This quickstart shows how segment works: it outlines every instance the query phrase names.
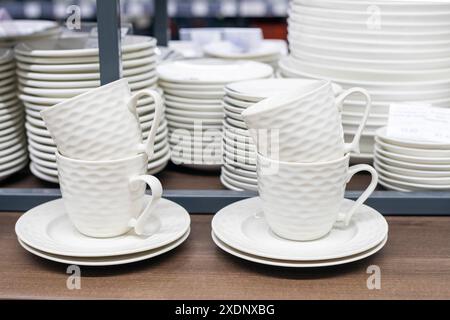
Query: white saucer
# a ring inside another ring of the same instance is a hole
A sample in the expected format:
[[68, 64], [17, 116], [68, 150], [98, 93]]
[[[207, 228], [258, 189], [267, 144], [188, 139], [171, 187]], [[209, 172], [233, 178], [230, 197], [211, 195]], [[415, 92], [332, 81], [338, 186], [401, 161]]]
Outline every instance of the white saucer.
[[115, 238], [101, 239], [84, 236], [75, 229], [65, 211], [63, 200], [58, 199], [33, 208], [21, 216], [16, 224], [16, 234], [27, 245], [44, 252], [53, 254], [80, 257], [103, 257], [137, 253], [155, 249], [171, 243], [186, 233], [190, 225], [190, 216], [184, 208], [174, 202], [161, 198], [156, 211], [156, 215], [149, 219], [147, 226], [152, 228], [157, 222], [160, 226], [158, 231], [151, 237], [140, 237], [131, 232]]
[[95, 257], [87, 258], [55, 255], [44, 252], [31, 247], [26, 244], [19, 239], [18, 240], [20, 245], [26, 250], [33, 254], [48, 260], [72, 265], [87, 266], [107, 266], [127, 264], [149, 259], [160, 255], [172, 250], [182, 244], [188, 237], [190, 233], [190, 228], [188, 231], [179, 239], [166, 245], [153, 250], [146, 251], [138, 253], [108, 257]]
[[[356, 212], [349, 226], [345, 228], [337, 224], [328, 235], [318, 240], [303, 242], [286, 240], [275, 235], [265, 221], [259, 196], [237, 202], [219, 211], [212, 220], [212, 228], [217, 237], [228, 245], [245, 253], [271, 259], [295, 261], [325, 260], [342, 258], [361, 253], [375, 247], [387, 236], [388, 226], [384, 217], [374, 209], [364, 205]], [[345, 209], [353, 205], [355, 201], [344, 199], [342, 205]]]
[[228, 253], [242, 259], [261, 264], [283, 267], [299, 268], [316, 267], [322, 267], [338, 265], [349, 263], [363, 259], [370, 256], [374, 254], [383, 248], [387, 241], [387, 237], [380, 243], [376, 246], [371, 249], [366, 251], [362, 253], [339, 259], [335, 259], [314, 261], [290, 261], [273, 259], [263, 258], [257, 256], [244, 253], [229, 246], [223, 242], [212, 232], [212, 238], [216, 245], [223, 250]]

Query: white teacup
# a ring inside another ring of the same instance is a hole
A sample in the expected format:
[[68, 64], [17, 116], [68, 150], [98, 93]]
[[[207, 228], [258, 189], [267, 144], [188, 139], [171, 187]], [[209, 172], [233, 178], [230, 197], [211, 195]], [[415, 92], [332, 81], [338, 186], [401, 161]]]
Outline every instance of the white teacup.
[[[66, 210], [70, 219], [78, 231], [88, 236], [101, 238], [118, 236], [127, 232], [133, 228], [137, 235], [149, 235], [144, 227], [149, 217], [155, 210], [156, 206], [162, 195], [162, 186], [158, 179], [150, 175], [146, 175], [148, 160], [147, 155], [142, 153], [128, 158], [108, 161], [85, 161], [67, 158], [58, 152], [56, 154], [60, 187]], [[149, 203], [145, 203], [145, 195], [146, 183], [152, 191], [152, 197]]]
[[[154, 152], [153, 148], [157, 130], [163, 113], [163, 100], [157, 91], [145, 89], [132, 95], [126, 79], [121, 79], [72, 98], [42, 111], [40, 113], [61, 154], [70, 158], [86, 160], [113, 160], [128, 157], [145, 152], [151, 160]], [[138, 99], [145, 96], [151, 97], [155, 104], [155, 112], [152, 122], [152, 126], [145, 144], [143, 142], [141, 128], [137, 112]]]
[[[369, 197], [377, 186], [378, 176], [374, 168], [368, 165], [357, 165], [349, 168], [349, 154], [336, 160], [326, 162], [310, 163], [292, 163], [273, 160], [258, 154], [257, 159], [257, 171], [259, 195], [262, 201], [265, 218], [272, 231], [281, 237], [291, 240], [306, 241], [321, 238], [330, 232], [336, 222], [341, 221], [347, 226], [353, 215]], [[354, 175], [361, 171], [368, 171], [372, 177], [371, 183], [349, 211], [345, 212], [340, 211], [346, 185]]]
[[[352, 152], [359, 153], [359, 141], [369, 115], [371, 104], [370, 94], [363, 88], [352, 88], [335, 97], [332, 85], [329, 81], [319, 80], [300, 86], [297, 90], [282, 93], [269, 98], [251, 106], [242, 113], [243, 118], [260, 154], [282, 161], [311, 163], [312, 162], [334, 160], [342, 157], [347, 153]], [[360, 93], [365, 97], [367, 104], [362, 120], [352, 142], [347, 144], [344, 141], [344, 136], [341, 118], [342, 107], [345, 99], [354, 93]]]

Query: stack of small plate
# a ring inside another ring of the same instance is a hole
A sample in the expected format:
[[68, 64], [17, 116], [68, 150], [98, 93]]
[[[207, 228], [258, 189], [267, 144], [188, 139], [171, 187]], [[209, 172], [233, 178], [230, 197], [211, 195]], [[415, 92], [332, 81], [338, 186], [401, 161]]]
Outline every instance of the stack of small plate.
[[[368, 161], [373, 159], [374, 134], [377, 129], [386, 125], [390, 103], [415, 101], [440, 106], [448, 106], [450, 102], [450, 2], [410, 1], [373, 1], [335, 0], [292, 0], [288, 23], [290, 56], [280, 61], [280, 74], [285, 77], [325, 78], [342, 85], [346, 89], [353, 87], [362, 87], [368, 89], [374, 101], [372, 111], [363, 134], [361, 147], [362, 155], [354, 156], [355, 160]], [[362, 116], [362, 97], [351, 96], [344, 105], [343, 119], [344, 131], [348, 137], [354, 133]]]
[[[240, 191], [245, 190], [257, 191], [256, 160], [256, 148], [249, 134], [241, 115], [244, 110], [254, 104], [262, 100], [271, 96], [295, 89], [313, 81], [306, 79], [259, 79], [261, 80], [242, 81], [229, 84], [225, 86], [225, 96], [223, 100], [223, 105], [225, 116], [223, 132], [223, 162], [221, 178], [223, 185], [232, 190]], [[339, 93], [343, 89], [336, 85], [333, 85], [336, 93]]]
[[110, 238], [94, 238], [83, 235], [75, 229], [65, 211], [63, 200], [58, 199], [33, 208], [21, 216], [16, 225], [15, 229], [19, 242], [24, 249], [33, 254], [45, 259], [70, 265], [89, 266], [106, 266], [126, 264], [149, 259], [158, 256], [179, 246], [186, 240], [190, 232], [190, 217], [184, 208], [173, 202], [165, 199], [161, 199], [154, 213], [145, 227], [155, 233], [149, 237], [140, 237], [131, 232], [118, 237]]
[[443, 143], [420, 141], [412, 141], [389, 136], [386, 127], [378, 129], [376, 133], [375, 140], [375, 167], [379, 174], [379, 183], [388, 189], [399, 191], [419, 191], [442, 190], [450, 190], [450, 143]]
[[241, 80], [267, 78], [272, 77], [273, 69], [266, 64], [250, 61], [207, 59], [192, 59], [163, 64], [158, 67], [159, 83], [164, 90], [166, 102], [166, 116], [168, 120], [172, 162], [197, 169], [219, 169], [222, 163], [222, 129], [224, 114], [222, 103], [224, 92], [224, 86], [228, 83]]
[[243, 52], [230, 42], [229, 41], [213, 42], [203, 47], [205, 55], [222, 59], [243, 60], [249, 60], [256, 61], [268, 64], [274, 68], [278, 68], [278, 62], [282, 56], [287, 55], [287, 46], [285, 40], [262, 40], [260, 45], [251, 50]]
[[[55, 155], [56, 147], [40, 115], [40, 111], [65, 100], [88, 91], [100, 85], [100, 81], [98, 57], [98, 49], [91, 47], [98, 42], [86, 36], [77, 36], [20, 43], [15, 49], [19, 87], [19, 97], [25, 106], [26, 116], [26, 125], [31, 162], [30, 166], [31, 170], [37, 177], [52, 182], [57, 182], [56, 160]], [[143, 89], [151, 88], [155, 89], [157, 84], [155, 47], [157, 41], [151, 37], [137, 36], [126, 36], [122, 41], [124, 77], [129, 80], [131, 91], [136, 92]], [[156, 140], [155, 148], [156, 152], [154, 158], [150, 160], [148, 169], [152, 174], [161, 171], [170, 159], [167, 135], [167, 123], [164, 118], [160, 125]], [[138, 108], [139, 117], [143, 131], [143, 138], [146, 138], [151, 126], [154, 113], [154, 101], [150, 98], [146, 98], [139, 101]]]
[[27, 153], [24, 123], [24, 114], [23, 107], [17, 97], [16, 87], [15, 64], [12, 49], [0, 49], [0, 181], [20, 170], [26, 166], [28, 158]]
[[[237, 202], [219, 211], [214, 217], [212, 223], [212, 237], [217, 246], [226, 252], [239, 258], [261, 264], [283, 267], [301, 268], [308, 267], [320, 267], [344, 264], [363, 259], [378, 252], [385, 245], [388, 235], [388, 224], [382, 215], [374, 209], [364, 205], [355, 214], [351, 224], [346, 228], [334, 227], [329, 234], [320, 239], [312, 241], [296, 241], [286, 240], [276, 235], [271, 231], [262, 214], [261, 198], [257, 197]], [[353, 201], [344, 199], [342, 205], [343, 211], [348, 210], [354, 205]]]
[[59, 36], [61, 30], [57, 23], [53, 21], [37, 20], [6, 20], [4, 21], [0, 21], [0, 48], [13, 48], [18, 42], [31, 40], [32, 39], [42, 39]]

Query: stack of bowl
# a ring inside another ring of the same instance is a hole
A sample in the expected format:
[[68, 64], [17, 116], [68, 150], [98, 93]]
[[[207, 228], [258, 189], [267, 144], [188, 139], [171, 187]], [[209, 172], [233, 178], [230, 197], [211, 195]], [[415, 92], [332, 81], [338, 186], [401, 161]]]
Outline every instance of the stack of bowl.
[[12, 50], [8, 49], [0, 49], [0, 180], [4, 179], [25, 167], [28, 159], [27, 154], [25, 133], [24, 126], [24, 116], [23, 107], [17, 98], [16, 93], [16, 87], [15, 64]]
[[387, 128], [384, 127], [377, 130], [375, 140], [375, 167], [379, 174], [379, 183], [388, 189], [398, 191], [419, 191], [442, 190], [450, 190], [450, 143], [444, 143], [424, 141], [416, 141], [403, 139], [391, 136], [387, 134]]
[[198, 169], [213, 170], [220, 168], [222, 161], [222, 130], [224, 114], [222, 103], [224, 92], [224, 86], [228, 83], [242, 80], [268, 78], [272, 76], [274, 70], [266, 64], [250, 61], [207, 59], [196, 59], [179, 61], [163, 64], [158, 67], [159, 85], [163, 88], [166, 101], [166, 116], [168, 121], [171, 150], [171, 160], [176, 164]]
[[[371, 114], [361, 141], [362, 154], [352, 158], [361, 161], [372, 161], [375, 131], [386, 124], [390, 103], [418, 101], [438, 106], [450, 106], [450, 2], [409, 1], [303, 0], [292, 0], [288, 22], [289, 40], [291, 55], [280, 62], [280, 74], [285, 77], [326, 78], [347, 88], [357, 86], [365, 88], [369, 91], [374, 101]], [[361, 100], [356, 96], [344, 104], [343, 123], [346, 136], [351, 136], [355, 131], [355, 124], [362, 117]]]
[[[56, 104], [100, 86], [98, 49], [92, 46], [97, 43], [97, 39], [91, 39], [87, 36], [78, 36], [29, 42], [19, 44], [15, 49], [19, 87], [19, 97], [25, 106], [26, 116], [26, 125], [31, 162], [30, 167], [32, 172], [38, 177], [47, 181], [57, 182], [56, 160], [55, 155], [56, 147], [40, 115], [40, 111]], [[129, 81], [131, 90], [135, 92], [148, 88], [155, 88], [157, 84], [155, 47], [157, 41], [151, 37], [137, 36], [126, 36], [122, 42], [123, 76]], [[164, 119], [159, 126], [155, 147], [156, 151], [155, 157], [149, 162], [148, 169], [152, 174], [162, 170], [169, 160], [169, 149], [167, 137], [167, 123]], [[154, 102], [152, 98], [146, 98], [139, 101], [138, 108], [139, 118], [142, 128], [145, 138], [151, 126], [154, 114]]]

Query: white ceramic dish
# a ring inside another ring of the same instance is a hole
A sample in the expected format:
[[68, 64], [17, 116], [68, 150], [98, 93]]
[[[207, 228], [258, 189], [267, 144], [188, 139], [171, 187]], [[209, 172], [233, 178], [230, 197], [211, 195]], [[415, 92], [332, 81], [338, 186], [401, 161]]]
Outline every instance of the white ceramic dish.
[[90, 238], [79, 233], [72, 225], [66, 215], [62, 199], [58, 199], [36, 207], [21, 216], [16, 225], [16, 234], [23, 242], [32, 247], [45, 252], [58, 255], [65, 255], [79, 257], [105, 257], [136, 253], [155, 249], [168, 244], [179, 238], [189, 230], [190, 220], [189, 214], [180, 206], [168, 200], [163, 199], [159, 202], [155, 217], [148, 221], [149, 227], [155, 223], [154, 218], [156, 217], [160, 220], [161, 226], [156, 234], [150, 237], [140, 237], [133, 234], [127, 234], [118, 237], [106, 239]]
[[378, 173], [385, 178], [388, 178], [399, 183], [411, 183], [421, 185], [425, 185], [431, 187], [450, 189], [450, 177], [435, 177], [431, 178], [425, 177], [412, 177], [389, 172], [389, 171], [383, 169], [375, 162], [374, 166]]
[[450, 178], [450, 170], [444, 171], [419, 170], [410, 169], [399, 167], [394, 165], [390, 165], [384, 162], [378, 157], [376, 157], [374, 162], [377, 166], [389, 172], [403, 176], [409, 177], [426, 178], [440, 178], [444, 177], [446, 178]]
[[50, 254], [36, 249], [30, 246], [18, 239], [20, 245], [27, 251], [42, 258], [53, 261], [70, 265], [91, 266], [95, 267], [104, 266], [109, 266], [127, 264], [145, 260], [158, 256], [174, 249], [183, 243], [188, 237], [190, 233], [190, 228], [182, 237], [175, 241], [159, 248], [147, 251], [132, 254], [108, 257], [92, 257], [88, 258], [78, 257], [74, 257]]
[[240, 251], [229, 246], [223, 242], [212, 232], [212, 238], [216, 245], [223, 250], [228, 253], [232, 255], [242, 259], [260, 264], [268, 265], [272, 266], [294, 268], [312, 268], [334, 266], [354, 262], [368, 257], [373, 255], [383, 248], [387, 241], [387, 237], [379, 244], [373, 248], [362, 253], [344, 258], [327, 260], [317, 261], [291, 261], [272, 259], [264, 258], [246, 253]]
[[385, 156], [378, 152], [378, 148], [375, 148], [374, 151], [375, 158], [379, 159], [385, 163], [395, 166], [407, 169], [418, 170], [444, 171], [450, 170], [450, 164], [428, 164], [422, 163], [408, 162], [390, 158]]
[[[382, 215], [370, 207], [364, 206], [357, 212], [349, 228], [335, 228], [326, 236], [318, 240], [303, 242], [286, 240], [273, 235], [265, 221], [259, 198], [252, 198], [237, 202], [219, 211], [214, 217], [212, 223], [213, 231], [219, 239], [237, 250], [264, 258], [293, 261], [304, 260], [320, 260], [337, 259], [364, 252], [374, 247], [387, 237], [388, 230], [388, 224]], [[344, 200], [342, 205], [347, 206], [352, 205], [353, 201], [349, 200]]]

